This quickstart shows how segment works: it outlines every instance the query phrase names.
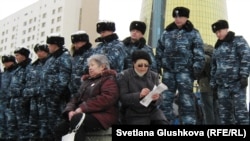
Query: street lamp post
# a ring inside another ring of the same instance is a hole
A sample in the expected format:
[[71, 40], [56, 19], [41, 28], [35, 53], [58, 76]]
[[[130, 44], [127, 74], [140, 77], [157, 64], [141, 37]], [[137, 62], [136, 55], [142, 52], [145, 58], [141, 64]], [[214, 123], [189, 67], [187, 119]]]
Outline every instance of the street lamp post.
[[157, 45], [158, 39], [160, 38], [160, 34], [163, 32], [165, 19], [165, 12], [166, 4], [166, 0], [153, 0], [152, 16], [151, 21], [151, 34], [149, 36], [149, 43], [152, 47], [156, 47]]

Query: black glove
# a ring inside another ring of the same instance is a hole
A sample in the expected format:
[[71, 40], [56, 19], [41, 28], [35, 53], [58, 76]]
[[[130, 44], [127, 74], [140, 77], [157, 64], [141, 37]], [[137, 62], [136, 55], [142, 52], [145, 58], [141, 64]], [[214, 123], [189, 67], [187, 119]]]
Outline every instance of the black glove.
[[241, 78], [240, 80], [241, 88], [244, 88], [248, 86], [248, 79], [246, 78]]
[[23, 97], [28, 98], [33, 96], [34, 94], [34, 89], [32, 88], [28, 88], [24, 89], [22, 93], [23, 95]]
[[29, 98], [23, 98], [23, 100], [21, 102], [21, 106], [24, 108], [29, 108], [30, 106], [30, 102]]
[[194, 80], [199, 80], [200, 76], [200, 73], [194, 73]]
[[218, 89], [216, 85], [213, 89], [212, 87], [213, 97], [214, 99], [218, 99], [218, 94], [217, 93]]

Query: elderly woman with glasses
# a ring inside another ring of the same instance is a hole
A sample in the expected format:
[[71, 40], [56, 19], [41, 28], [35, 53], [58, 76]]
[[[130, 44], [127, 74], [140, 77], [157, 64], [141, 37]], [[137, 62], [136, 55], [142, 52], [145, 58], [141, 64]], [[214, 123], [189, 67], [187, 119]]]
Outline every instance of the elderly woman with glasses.
[[133, 68], [129, 68], [125, 70], [118, 75], [118, 82], [120, 90], [120, 112], [121, 116], [120, 119], [121, 124], [132, 125], [162, 125], [169, 124], [165, 116], [159, 107], [162, 102], [162, 98], [161, 94], [157, 93], [152, 95], [152, 101], [147, 107], [141, 104], [140, 102], [155, 86], [159, 85], [159, 75], [149, 69], [151, 62], [150, 56], [147, 52], [140, 50], [133, 52], [132, 56]]
[[80, 127], [77, 131], [75, 135], [75, 141], [84, 141], [86, 136], [86, 132], [90, 132], [95, 131], [108, 129], [110, 127], [114, 124], [118, 123], [118, 104], [119, 92], [118, 85], [116, 79], [116, 71], [111, 69], [110, 68], [109, 61], [105, 55], [98, 54], [94, 54], [87, 59], [88, 68], [89, 68], [88, 74], [82, 75], [82, 83], [78, 91], [78, 94], [73, 97], [68, 103], [65, 108], [63, 114], [65, 119], [56, 129], [57, 136], [56, 140], [61, 141], [61, 137], [69, 132], [68, 128], [69, 129], [74, 129], [82, 117], [84, 114], [85, 116], [83, 122]]

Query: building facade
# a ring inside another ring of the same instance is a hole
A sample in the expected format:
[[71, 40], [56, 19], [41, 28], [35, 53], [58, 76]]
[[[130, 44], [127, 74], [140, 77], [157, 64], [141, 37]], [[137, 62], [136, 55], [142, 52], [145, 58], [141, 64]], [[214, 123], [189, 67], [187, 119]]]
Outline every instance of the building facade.
[[[228, 19], [227, 10], [227, 5], [226, 0], [173, 0], [167, 0], [163, 3], [166, 5], [165, 8], [165, 18], [163, 22], [164, 22], [164, 28], [169, 24], [174, 21], [173, 17], [172, 16], [172, 11], [175, 7], [179, 6], [183, 6], [188, 8], [190, 9], [190, 13], [189, 20], [193, 23], [195, 28], [198, 29], [205, 43], [212, 45], [214, 45], [217, 39], [211, 29], [211, 24], [212, 24], [219, 19]], [[152, 27], [150, 24], [153, 22], [151, 16], [154, 11], [152, 10], [153, 1], [145, 0], [142, 1], [142, 6], [140, 19], [146, 22], [148, 27]], [[159, 36], [161, 35], [149, 35], [153, 32], [150, 32], [150, 28], [148, 28], [145, 37]], [[163, 19], [158, 19], [161, 20]]]
[[71, 40], [70, 35], [78, 30], [85, 30], [89, 34], [91, 42], [93, 42], [93, 39], [97, 36], [96, 29], [96, 23], [99, 18], [99, 0], [61, 0], [38, 0], [37, 2], [7, 17], [1, 20], [0, 21], [0, 51], [1, 55], [6, 54], [12, 54], [16, 47], [24, 46], [31, 50], [31, 58], [35, 60], [36, 56], [33, 51], [33, 47], [38, 43], [46, 43], [46, 39], [49, 34], [54, 33], [60, 33], [65, 39], [65, 47], [70, 48], [71, 46]]

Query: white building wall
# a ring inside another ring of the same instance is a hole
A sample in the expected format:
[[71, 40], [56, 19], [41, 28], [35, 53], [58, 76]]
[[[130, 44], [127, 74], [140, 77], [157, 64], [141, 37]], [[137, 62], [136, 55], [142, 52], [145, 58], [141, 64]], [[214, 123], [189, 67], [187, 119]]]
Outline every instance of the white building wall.
[[[33, 51], [33, 47], [38, 43], [46, 43], [46, 39], [49, 34], [54, 33], [60, 33], [65, 39], [65, 46], [69, 49], [71, 45], [70, 34], [80, 29], [81, 29], [80, 24], [81, 17], [82, 6], [85, 0], [39, 0], [39, 1], [11, 15], [0, 21], [0, 56], [4, 54], [12, 54], [16, 47], [24, 46], [30, 49], [31, 53], [30, 57], [34, 60], [37, 58]], [[91, 21], [91, 14], [89, 17], [89, 21]], [[98, 12], [95, 14], [99, 14]], [[98, 9], [95, 10], [98, 11]]]
[[75, 0], [73, 4], [72, 1], [73, 0], [66, 0], [63, 7], [65, 12], [63, 12], [62, 19], [63, 21], [61, 26], [63, 30], [63, 32], [62, 34], [67, 38], [65, 46], [67, 46], [69, 49], [71, 45], [70, 35], [78, 30], [80, 25], [79, 24], [80, 14], [81, 10], [80, 10], [82, 5], [81, 2], [83, 1], [79, 0]]

